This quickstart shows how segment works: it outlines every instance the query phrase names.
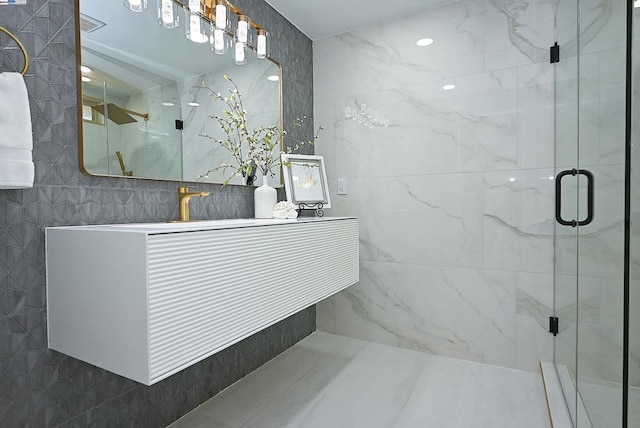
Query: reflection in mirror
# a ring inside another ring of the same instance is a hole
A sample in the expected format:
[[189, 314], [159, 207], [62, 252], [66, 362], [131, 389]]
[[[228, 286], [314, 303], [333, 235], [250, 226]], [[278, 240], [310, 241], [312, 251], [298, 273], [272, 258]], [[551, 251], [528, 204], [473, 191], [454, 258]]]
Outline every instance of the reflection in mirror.
[[[235, 64], [233, 55], [215, 55], [208, 43], [194, 43], [186, 39], [183, 28], [167, 29], [158, 24], [155, 10], [151, 8], [142, 13], [131, 13], [118, 1], [101, 2], [90, 0], [80, 0], [80, 28], [82, 75], [82, 118], [81, 165], [88, 174], [145, 178], [223, 183], [232, 172], [216, 168], [225, 163], [232, 163], [232, 158], [226, 149], [203, 135], [223, 139], [225, 134], [211, 116], [223, 114], [225, 104], [214, 99], [213, 93], [228, 94], [232, 85], [223, 77], [228, 74], [238, 86], [242, 95], [250, 129], [277, 124], [282, 130], [281, 87], [281, 68], [272, 60], [259, 59], [247, 52], [246, 63], [241, 66]], [[280, 171], [276, 171], [276, 176], [269, 179], [271, 186], [280, 187]], [[246, 184], [247, 177], [234, 177], [229, 184]]]

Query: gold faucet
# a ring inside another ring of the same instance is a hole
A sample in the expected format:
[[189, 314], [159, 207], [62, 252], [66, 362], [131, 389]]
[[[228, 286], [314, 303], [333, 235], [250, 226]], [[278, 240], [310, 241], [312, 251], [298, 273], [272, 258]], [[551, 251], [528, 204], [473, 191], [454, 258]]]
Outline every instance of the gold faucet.
[[209, 192], [189, 192], [189, 187], [179, 187], [178, 190], [179, 214], [179, 221], [184, 222], [190, 221], [189, 202], [191, 198], [196, 197], [204, 197], [209, 195]]

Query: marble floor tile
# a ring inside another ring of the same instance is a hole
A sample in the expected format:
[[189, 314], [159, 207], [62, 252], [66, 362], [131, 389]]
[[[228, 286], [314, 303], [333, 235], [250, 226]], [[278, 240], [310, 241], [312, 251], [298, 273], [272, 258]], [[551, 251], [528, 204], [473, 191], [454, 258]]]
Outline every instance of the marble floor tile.
[[517, 370], [442, 357], [432, 357], [421, 376], [412, 395], [395, 427], [399, 428], [438, 427], [456, 428], [471, 427], [549, 427], [549, 420], [540, 375]]
[[540, 376], [532, 373], [426, 354], [421, 352], [397, 348], [324, 333], [316, 332], [174, 423], [170, 428], [194, 428], [203, 426], [224, 428], [267, 427], [398, 428], [425, 427], [513, 427], [528, 428], [549, 427], [549, 420]]
[[196, 410], [189, 413], [183, 417], [175, 423], [171, 425], [171, 427], [176, 426], [180, 427], [197, 428], [235, 428], [232, 426], [220, 421], [215, 419], [196, 409]]
[[[246, 377], [237, 382], [195, 410], [235, 427], [252, 426], [281, 426], [282, 418], [305, 411], [308, 402], [314, 399], [318, 391], [322, 391], [332, 380], [336, 378], [367, 343], [343, 337], [317, 333], [300, 342]], [[266, 415], [273, 419], [268, 421]]]
[[[579, 420], [579, 427], [585, 426], [595, 428], [606, 428], [622, 426], [622, 385], [618, 383], [586, 378], [581, 378], [578, 383], [580, 395], [584, 404], [585, 413], [582, 419], [588, 419], [588, 421]], [[640, 397], [632, 392], [629, 396], [629, 409], [631, 409], [630, 415], [637, 411]], [[639, 427], [633, 424], [634, 420], [632, 416], [629, 427]]]
[[429, 359], [429, 355], [417, 352], [398, 352], [396, 348], [371, 343], [364, 348], [337, 377], [332, 380], [323, 391], [318, 391], [304, 413], [298, 415], [286, 426], [305, 427], [380, 427], [392, 427], [400, 416], [415, 387], [420, 375]]

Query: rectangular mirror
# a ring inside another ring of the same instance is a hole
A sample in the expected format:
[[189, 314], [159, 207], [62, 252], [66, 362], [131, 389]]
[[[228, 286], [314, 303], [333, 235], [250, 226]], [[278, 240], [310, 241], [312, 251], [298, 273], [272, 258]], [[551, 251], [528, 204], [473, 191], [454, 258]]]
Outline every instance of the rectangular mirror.
[[[218, 183], [224, 183], [233, 172], [219, 167], [234, 162], [229, 151], [209, 137], [222, 139], [226, 135], [213, 116], [223, 115], [227, 105], [214, 97], [218, 93], [227, 96], [234, 86], [223, 76], [228, 75], [239, 88], [250, 129], [275, 125], [282, 129], [282, 115], [281, 66], [271, 58], [259, 59], [248, 49], [244, 66], [235, 65], [233, 52], [220, 55], [213, 53], [208, 39], [201, 43], [194, 43], [185, 37], [185, 22], [190, 22], [185, 8], [177, 7], [179, 26], [170, 30], [160, 25], [154, 1], [149, 1], [149, 8], [141, 13], [130, 12], [120, 1], [79, 0], [80, 19], [77, 36], [81, 45], [81, 67], [82, 91], [81, 98], [80, 165], [84, 172], [91, 175]], [[279, 168], [269, 180], [272, 187], [282, 186]], [[247, 184], [247, 177], [233, 177], [229, 184]], [[278, 145], [274, 150], [276, 157], [281, 150]]]

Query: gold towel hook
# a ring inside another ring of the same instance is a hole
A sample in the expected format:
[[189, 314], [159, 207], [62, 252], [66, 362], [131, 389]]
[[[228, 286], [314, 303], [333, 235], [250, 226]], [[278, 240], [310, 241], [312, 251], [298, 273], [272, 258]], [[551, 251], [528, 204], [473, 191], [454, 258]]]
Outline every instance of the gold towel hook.
[[0, 32], [4, 32], [6, 34], [17, 43], [23, 54], [24, 55], [25, 63], [24, 67], [21, 73], [24, 77], [24, 74], [25, 76], [29, 66], [29, 57], [26, 49], [22, 43], [15, 35], [5, 28], [1, 26], [0, 27]]

